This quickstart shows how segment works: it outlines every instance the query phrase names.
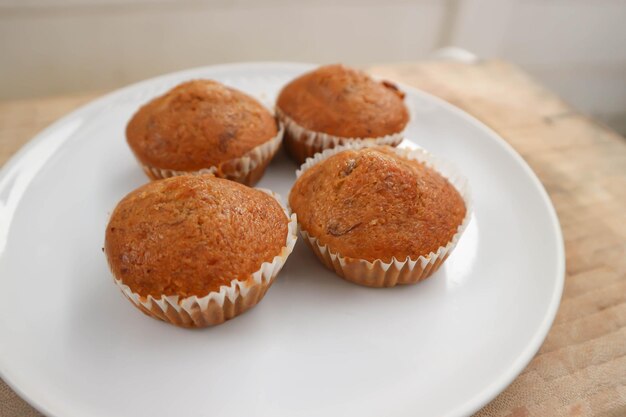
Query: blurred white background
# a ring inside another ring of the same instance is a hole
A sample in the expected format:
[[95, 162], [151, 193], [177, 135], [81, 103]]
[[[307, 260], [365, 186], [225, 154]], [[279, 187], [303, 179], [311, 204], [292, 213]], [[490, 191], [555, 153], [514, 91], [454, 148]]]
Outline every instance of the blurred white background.
[[158, 74], [184, 68], [235, 61], [271, 60], [316, 62], [320, 63], [339, 62], [363, 66], [374, 64], [427, 59], [437, 49], [451, 45], [466, 48], [482, 58], [499, 57], [516, 63], [579, 109], [596, 117], [622, 132], [626, 133], [626, 0], [362, 0], [180, 0], [0, 0], [0, 99], [17, 98], [109, 89]]

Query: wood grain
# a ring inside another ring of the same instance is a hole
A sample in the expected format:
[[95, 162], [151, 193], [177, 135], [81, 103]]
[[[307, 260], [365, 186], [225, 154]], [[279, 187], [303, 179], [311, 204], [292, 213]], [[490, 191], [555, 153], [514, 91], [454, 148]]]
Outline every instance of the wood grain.
[[[438, 61], [373, 67], [370, 72], [425, 90], [446, 100], [475, 116], [501, 135], [519, 152], [535, 171], [548, 191], [556, 208], [563, 230], [566, 248], [566, 280], [562, 303], [551, 331], [537, 355], [517, 379], [493, 401], [475, 415], [482, 417], [571, 416], [626, 417], [626, 139], [578, 112], [536, 83], [518, 68], [501, 61], [486, 61], [472, 64]], [[4, 162], [38, 131], [69, 111], [94, 98], [97, 94], [17, 101], [0, 103], [0, 164]], [[40, 416], [0, 381], [0, 417]]]
[[449, 62], [437, 62], [376, 67], [371, 69], [373, 73], [417, 87], [445, 99], [478, 118], [506, 139], [524, 158], [537, 174], [546, 188], [557, 210], [563, 231], [566, 249], [566, 280], [562, 302], [552, 329], [536, 357], [510, 387], [476, 415], [481, 417], [562, 416], [626, 416], [626, 139], [578, 112], [534, 82], [524, 72], [502, 61], [487, 61], [471, 65]]

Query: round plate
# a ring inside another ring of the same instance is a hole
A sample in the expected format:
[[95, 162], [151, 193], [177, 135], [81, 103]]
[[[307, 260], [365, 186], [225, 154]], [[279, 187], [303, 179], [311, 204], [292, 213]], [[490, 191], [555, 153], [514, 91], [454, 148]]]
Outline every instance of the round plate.
[[[417, 285], [375, 290], [348, 283], [324, 268], [300, 240], [267, 297], [253, 310], [222, 325], [202, 330], [184, 330], [144, 316], [123, 297], [113, 282], [101, 249], [108, 215], [123, 196], [147, 180], [125, 143], [125, 124], [141, 104], [187, 78], [213, 78], [254, 95], [270, 106], [281, 86], [312, 66], [300, 64], [263, 63], [207, 67], [159, 77], [116, 91], [68, 115], [38, 135], [7, 164], [0, 175], [0, 374], [17, 392], [45, 414], [58, 417], [191, 416], [459, 416], [471, 414], [505, 388], [531, 359], [546, 335], [559, 304], [564, 275], [564, 253], [558, 221], [545, 190], [521, 157], [493, 132], [463, 112], [434, 97], [404, 86], [413, 116], [406, 137], [440, 157], [452, 161], [469, 179], [474, 205], [474, 216], [454, 253], [433, 277]], [[258, 185], [287, 195], [295, 176], [296, 165], [279, 153]]]

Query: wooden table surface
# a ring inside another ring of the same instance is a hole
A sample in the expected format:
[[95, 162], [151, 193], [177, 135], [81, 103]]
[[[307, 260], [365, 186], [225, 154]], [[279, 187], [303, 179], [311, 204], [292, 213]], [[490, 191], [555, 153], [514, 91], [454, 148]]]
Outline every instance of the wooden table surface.
[[[519, 69], [503, 61], [485, 61], [472, 64], [439, 61], [373, 67], [370, 72], [420, 88], [443, 98], [478, 118], [506, 139], [527, 161], [544, 184], [557, 210], [563, 231], [566, 249], [566, 279], [562, 302], [552, 329], [537, 355], [517, 379], [492, 402], [479, 412], [477, 416], [591, 416], [626, 417], [626, 139], [575, 110], [531, 79]], [[68, 112], [98, 96], [93, 94], [0, 102], [0, 165], [40, 130]], [[39, 415], [0, 381], [0, 417], [23, 417]]]

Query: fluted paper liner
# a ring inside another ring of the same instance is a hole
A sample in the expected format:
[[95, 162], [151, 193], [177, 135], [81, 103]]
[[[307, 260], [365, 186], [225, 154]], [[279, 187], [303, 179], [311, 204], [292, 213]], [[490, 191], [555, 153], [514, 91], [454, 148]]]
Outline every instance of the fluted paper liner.
[[232, 159], [215, 166], [210, 167], [195, 171], [184, 171], [159, 168], [143, 164], [142, 166], [145, 173], [152, 179], [160, 179], [183, 175], [191, 175], [211, 174], [217, 177], [228, 179], [250, 186], [254, 185], [263, 175], [266, 168], [278, 150], [282, 141], [285, 128], [282, 123], [278, 122], [279, 129], [277, 135], [271, 139], [257, 146], [245, 154], [241, 157]]
[[319, 152], [339, 146], [354, 143], [368, 145], [381, 145], [396, 146], [400, 144], [404, 137], [404, 131], [399, 132], [381, 137], [373, 138], [350, 138], [335, 136], [326, 133], [310, 130], [300, 125], [276, 107], [275, 111], [278, 118], [285, 127], [285, 147], [290, 155], [299, 163], [303, 163], [308, 158]]
[[115, 278], [115, 282], [121, 290], [125, 297], [144, 313], [155, 318], [183, 327], [203, 327], [221, 324], [225, 321], [241, 314], [257, 304], [263, 297], [280, 271], [292, 251], [297, 239], [297, 219], [295, 214], [290, 215], [277, 194], [265, 189], [259, 189], [274, 197], [278, 201], [289, 220], [286, 242], [279, 255], [275, 256], [271, 262], [264, 262], [259, 269], [244, 280], [235, 279], [231, 281], [230, 286], [221, 286], [219, 291], [215, 291], [201, 297], [193, 296], [180, 299], [178, 295], [163, 296], [156, 298], [150, 295], [145, 297], [134, 292], [119, 279]]
[[[390, 287], [400, 284], [413, 284], [425, 279], [435, 272], [443, 263], [454, 249], [459, 239], [469, 223], [471, 216], [471, 201], [469, 187], [465, 178], [457, 172], [452, 165], [436, 158], [422, 148], [410, 149], [391, 148], [399, 155], [408, 159], [419, 161], [443, 175], [456, 189], [465, 202], [466, 214], [456, 233], [446, 245], [440, 247], [434, 252], [412, 259], [408, 257], [403, 260], [392, 258], [389, 263], [379, 259], [372, 261], [345, 256], [340, 253], [332, 251], [328, 246], [321, 243], [316, 237], [311, 235], [300, 226], [300, 232], [304, 240], [325, 266], [334, 271], [344, 279], [362, 285], [373, 287]], [[342, 151], [352, 149], [356, 150], [369, 146], [364, 144], [348, 144], [324, 151], [307, 160], [296, 173], [298, 178], [308, 169], [318, 163]]]

